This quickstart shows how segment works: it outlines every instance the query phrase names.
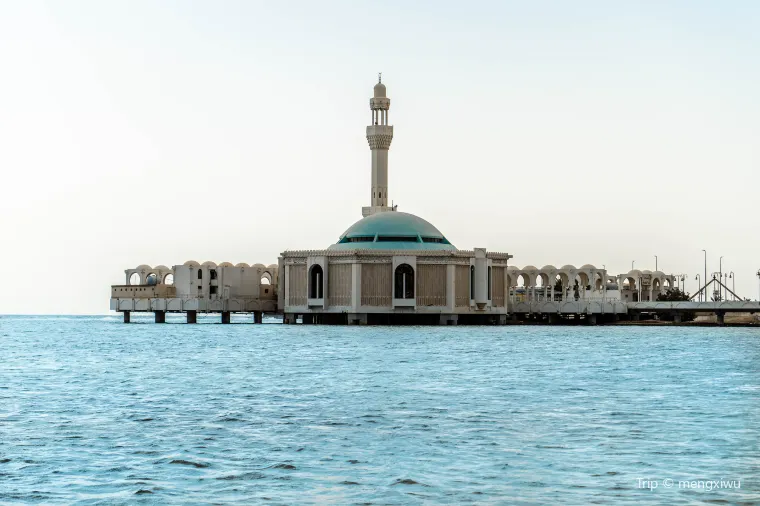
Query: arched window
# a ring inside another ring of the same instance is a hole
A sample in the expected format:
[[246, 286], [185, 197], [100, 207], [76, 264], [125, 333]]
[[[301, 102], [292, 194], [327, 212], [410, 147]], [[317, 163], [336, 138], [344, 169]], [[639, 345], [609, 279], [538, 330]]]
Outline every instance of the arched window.
[[490, 300], [492, 299], [492, 267], [488, 265], [487, 274], [487, 299]]
[[471, 265], [470, 272], [470, 299], [475, 299], [475, 267]]
[[395, 271], [395, 288], [394, 297], [398, 299], [414, 299], [414, 270], [409, 264], [400, 264]]
[[321, 266], [316, 264], [311, 267], [310, 273], [309, 284], [309, 298], [315, 299], [319, 299], [323, 298], [323, 270]]
[[199, 268], [198, 270], [197, 279], [202, 279], [202, 269]]

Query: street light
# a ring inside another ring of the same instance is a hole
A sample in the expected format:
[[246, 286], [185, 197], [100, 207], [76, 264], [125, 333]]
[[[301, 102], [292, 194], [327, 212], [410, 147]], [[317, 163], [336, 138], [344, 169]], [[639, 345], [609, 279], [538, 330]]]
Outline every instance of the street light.
[[634, 270], [634, 266], [635, 260], [632, 261], [632, 266], [631, 270], [633, 271]]
[[725, 293], [724, 299], [727, 299], [728, 297], [727, 280], [728, 282], [728, 273], [724, 273], [724, 280], [723, 285], [724, 295]]
[[[720, 256], [719, 263], [719, 275], [721, 279], [723, 275], [722, 270], [722, 260], [723, 256]], [[719, 289], [721, 292], [721, 300], [723, 300], [722, 294], [724, 286], [720, 286]], [[722, 278], [721, 281], [722, 283]]]
[[735, 292], [736, 294], [735, 285], [735, 278], [734, 273], [732, 270], [729, 275], [729, 279], [732, 279], [732, 295], [734, 298], [735, 301], [736, 299], [736, 297]]
[[[701, 282], [700, 278], [701, 278], [700, 274], [698, 273], [695, 278], [698, 282], [698, 292], [701, 287]], [[700, 290], [699, 295], [699, 300], [701, 303], [702, 299], [702, 293]], [[760, 269], [758, 272], [758, 276], [760, 279]]]
[[656, 263], [655, 268], [656, 266], [656, 272], [658, 269], [658, 256], [656, 255], [654, 255]]
[[[707, 258], [706, 251], [707, 250], [703, 249], [704, 255], [704, 278], [701, 278], [704, 280], [705, 286], [707, 283]], [[706, 291], [705, 293], [705, 299], [703, 300], [707, 301], [706, 295]]]

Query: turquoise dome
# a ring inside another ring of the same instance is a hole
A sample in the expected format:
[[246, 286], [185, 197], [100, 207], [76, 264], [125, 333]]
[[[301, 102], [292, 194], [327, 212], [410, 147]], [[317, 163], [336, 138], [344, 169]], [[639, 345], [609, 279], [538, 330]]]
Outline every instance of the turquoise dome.
[[367, 249], [413, 250], [456, 250], [455, 246], [450, 243], [435, 226], [413, 214], [391, 211], [374, 214], [357, 221], [342, 234], [338, 242], [327, 249], [334, 250]]

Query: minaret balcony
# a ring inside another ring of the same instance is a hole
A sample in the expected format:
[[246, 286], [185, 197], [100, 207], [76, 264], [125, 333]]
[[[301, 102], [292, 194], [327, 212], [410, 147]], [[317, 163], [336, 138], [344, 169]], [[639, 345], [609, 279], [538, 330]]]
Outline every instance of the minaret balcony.
[[390, 98], [370, 98], [370, 108], [374, 110], [379, 109], [388, 110], [390, 106]]
[[366, 135], [371, 149], [388, 149], [391, 143], [393, 136], [393, 126], [385, 125], [372, 125], [367, 127]]

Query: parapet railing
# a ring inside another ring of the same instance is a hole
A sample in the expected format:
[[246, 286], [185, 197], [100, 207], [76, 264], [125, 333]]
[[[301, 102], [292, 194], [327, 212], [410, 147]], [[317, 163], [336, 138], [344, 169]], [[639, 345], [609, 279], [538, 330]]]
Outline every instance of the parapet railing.
[[[203, 308], [203, 311], [235, 311], [246, 312], [255, 311], [252, 309], [246, 309], [249, 303], [264, 302], [270, 302], [274, 303], [274, 310], [278, 311], [277, 302], [277, 295], [272, 296], [258, 297], [252, 296], [230, 297], [209, 297], [185, 295], [180, 296], [162, 297], [158, 296], [154, 297], [111, 297], [111, 299], [116, 301], [116, 307], [120, 308], [120, 301], [146, 301], [149, 309], [144, 310], [161, 310], [155, 306], [158, 301], [180, 301], [180, 306], [179, 311], [185, 311], [185, 304], [192, 301], [207, 301], [212, 307]], [[230, 307], [230, 302], [234, 302], [235, 308]]]

